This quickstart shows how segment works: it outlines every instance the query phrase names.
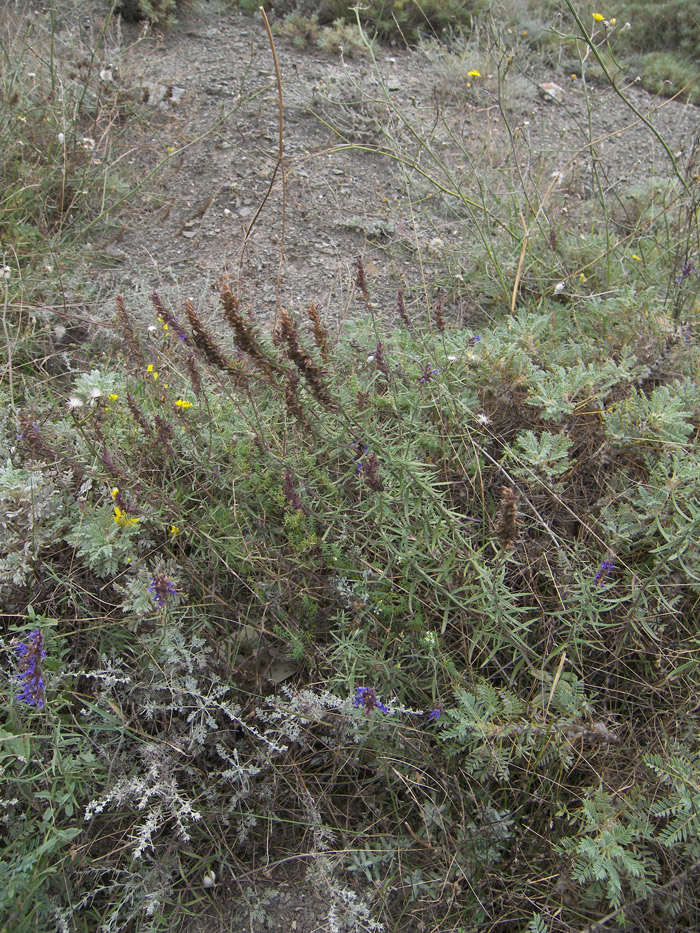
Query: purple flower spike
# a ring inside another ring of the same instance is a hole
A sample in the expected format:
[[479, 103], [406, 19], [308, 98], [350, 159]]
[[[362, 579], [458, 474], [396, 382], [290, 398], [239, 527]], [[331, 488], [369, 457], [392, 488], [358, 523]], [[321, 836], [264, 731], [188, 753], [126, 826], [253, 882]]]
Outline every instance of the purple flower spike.
[[177, 591], [173, 583], [163, 574], [153, 576], [147, 590], [152, 595], [154, 603], [160, 608], [164, 608], [171, 597], [176, 595]]
[[363, 708], [367, 716], [376, 708], [386, 714], [390, 713], [390, 709], [378, 699], [375, 687], [358, 687], [353, 702], [354, 708]]
[[369, 450], [369, 446], [364, 445], [359, 441], [356, 448], [357, 452], [352, 459], [356, 462], [357, 470], [361, 472], [365, 468], [363, 467], [362, 458], [367, 454]]
[[424, 385], [431, 380], [433, 376], [437, 374], [440, 371], [438, 369], [433, 367], [430, 363], [426, 363], [423, 370], [423, 373], [420, 379], [420, 384]]
[[442, 710], [438, 706], [426, 714], [428, 719], [428, 720], [435, 721], [439, 720], [441, 715]]
[[680, 274], [676, 278], [676, 283], [679, 285], [689, 277], [695, 272], [695, 268], [693, 262], [686, 262], [683, 267]]
[[21, 692], [15, 696], [15, 699], [41, 710], [45, 703], [45, 686], [42, 675], [41, 663], [46, 656], [44, 645], [43, 634], [36, 628], [27, 636], [27, 640], [16, 645], [15, 649], [19, 659], [19, 671], [15, 676], [21, 683], [23, 688]]
[[605, 579], [614, 568], [614, 560], [611, 559], [602, 561], [600, 568], [594, 579], [594, 585], [603, 587], [607, 584]]

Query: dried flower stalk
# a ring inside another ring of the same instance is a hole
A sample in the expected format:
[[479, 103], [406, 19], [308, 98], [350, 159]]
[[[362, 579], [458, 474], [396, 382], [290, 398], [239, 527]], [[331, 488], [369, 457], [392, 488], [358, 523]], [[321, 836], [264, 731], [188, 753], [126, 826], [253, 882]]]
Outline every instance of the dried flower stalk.
[[144, 366], [145, 362], [138, 340], [133, 330], [130, 318], [126, 309], [124, 295], [120, 293], [116, 296], [117, 320], [130, 351], [133, 358], [139, 365]]
[[295, 324], [285, 309], [281, 309], [280, 318], [280, 335], [286, 346], [286, 353], [304, 377], [314, 397], [329, 411], [337, 411], [337, 406], [330, 394], [323, 380], [324, 374], [305, 348], [301, 346]]
[[501, 497], [499, 505], [499, 513], [496, 528], [496, 536], [503, 550], [513, 547], [518, 536], [517, 494], [514, 488], [504, 485], [501, 489]]

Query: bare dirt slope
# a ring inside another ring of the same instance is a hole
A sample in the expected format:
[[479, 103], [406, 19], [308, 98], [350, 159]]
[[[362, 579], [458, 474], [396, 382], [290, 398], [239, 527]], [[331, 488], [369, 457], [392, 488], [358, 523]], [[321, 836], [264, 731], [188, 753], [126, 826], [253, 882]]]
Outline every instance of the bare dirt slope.
[[[275, 40], [283, 88], [285, 187], [278, 169], [279, 111], [273, 56], [262, 18], [223, 13], [183, 16], [176, 29], [151, 35], [133, 50], [131, 61], [150, 103], [129, 137], [129, 150], [124, 156], [142, 176], [161, 166], [127, 208], [124, 233], [107, 250], [117, 262], [115, 287], [139, 291], [158, 287], [175, 302], [185, 297], [211, 301], [209, 288], [223, 272], [233, 277], [240, 295], [263, 321], [280, 305], [300, 311], [312, 299], [336, 322], [360, 310], [351, 293], [354, 257], [363, 255], [377, 304], [391, 315], [399, 287], [422, 308], [425, 289], [448, 262], [451, 277], [469, 270], [468, 230], [481, 215], [434, 185], [433, 180], [478, 201], [477, 171], [497, 190], [512, 191], [522, 180], [546, 198], [547, 222], [574, 217], [594, 194], [591, 173], [594, 158], [610, 197], [667, 167], [668, 156], [644, 120], [652, 122], [676, 152], [688, 146], [699, 125], [695, 106], [653, 99], [633, 85], [627, 93], [639, 116], [611, 89], [587, 88], [569, 73], [539, 71], [524, 59], [501, 86], [483, 49], [448, 58], [435, 51], [376, 48], [349, 57], [295, 49], [288, 39]], [[546, 98], [537, 86], [555, 80], [565, 92], [562, 104]], [[470, 65], [483, 71], [481, 80], [465, 76]], [[125, 27], [125, 39], [134, 41], [138, 27]], [[452, 309], [456, 315], [470, 311], [457, 300]]]

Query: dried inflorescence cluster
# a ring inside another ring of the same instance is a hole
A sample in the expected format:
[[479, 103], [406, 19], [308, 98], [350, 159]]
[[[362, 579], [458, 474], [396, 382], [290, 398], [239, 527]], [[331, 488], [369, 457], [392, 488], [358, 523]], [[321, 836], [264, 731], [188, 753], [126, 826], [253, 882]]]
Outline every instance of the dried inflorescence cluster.
[[233, 293], [228, 284], [224, 284], [221, 291], [221, 298], [225, 320], [233, 330], [236, 346], [251, 359], [254, 364], [262, 371], [271, 374], [279, 371], [280, 367], [270, 359], [263, 349], [251, 324], [241, 313], [239, 300]]
[[315, 303], [311, 302], [307, 308], [306, 312], [312, 324], [312, 330], [315, 343], [321, 355], [323, 362], [328, 363], [330, 356], [330, 348], [328, 340], [328, 331], [324, 324], [322, 323], [318, 309]]
[[144, 357], [139, 343], [132, 326], [131, 320], [126, 309], [124, 295], [120, 293], [116, 297], [117, 319], [119, 325], [130, 351], [132, 358], [141, 366], [145, 365]]
[[324, 381], [324, 373], [307, 350], [301, 345], [296, 326], [286, 309], [281, 309], [279, 333], [285, 346], [286, 354], [303, 376], [311, 392], [323, 407], [330, 411], [337, 411], [337, 406]]
[[517, 493], [513, 487], [505, 485], [501, 487], [501, 494], [498, 517], [496, 525], [496, 536], [503, 550], [513, 547], [518, 536]]
[[218, 344], [206, 328], [198, 315], [191, 300], [187, 299], [185, 303], [185, 311], [193, 336], [194, 343], [210, 364], [222, 371], [226, 372], [240, 380], [242, 373], [240, 369], [236, 367], [225, 357]]

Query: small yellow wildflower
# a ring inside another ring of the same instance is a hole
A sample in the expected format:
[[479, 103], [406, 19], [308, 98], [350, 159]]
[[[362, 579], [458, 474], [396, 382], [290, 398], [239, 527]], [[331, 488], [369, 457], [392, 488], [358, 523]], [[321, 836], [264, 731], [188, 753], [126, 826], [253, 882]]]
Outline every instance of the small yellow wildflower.
[[173, 524], [170, 529], [170, 537], [174, 537], [180, 533], [180, 528], [177, 526]]
[[606, 19], [605, 18], [602, 14], [598, 13], [593, 13], [592, 15], [594, 20], [597, 22], [602, 22]]
[[468, 72], [467, 76], [470, 77], [476, 78], [480, 78], [482, 77], [481, 73], [478, 70], [474, 69]]
[[175, 402], [176, 406], [182, 409], [187, 409], [193, 407], [193, 403], [189, 401], [181, 399], [177, 399]]
[[154, 368], [153, 364], [148, 364], [147, 369], [147, 371], [149, 374], [153, 372]]
[[154, 381], [157, 381], [158, 379], [159, 373], [157, 372], [153, 372], [152, 375]]
[[587, 278], [583, 272], [581, 272], [579, 278], [580, 281], [583, 282], [587, 281]]
[[110, 401], [114, 402], [115, 401], [119, 398], [118, 394], [112, 393], [110, 393], [108, 397]]
[[140, 518], [132, 518], [128, 516], [126, 512], [125, 512], [116, 505], [114, 508], [114, 521], [121, 527], [130, 527], [136, 525], [140, 522]]
[[613, 17], [608, 21], [610, 26], [615, 26], [616, 24], [616, 18]]
[[636, 255], [638, 254], [633, 254], [632, 257], [633, 260], [638, 261], [642, 261], [640, 256]]
[[576, 73], [571, 73], [570, 77], [571, 77], [572, 80], [576, 80], [578, 76], [577, 75]]
[[113, 499], [117, 496], [119, 492], [119, 488], [118, 487], [114, 487], [111, 491], [111, 495]]

